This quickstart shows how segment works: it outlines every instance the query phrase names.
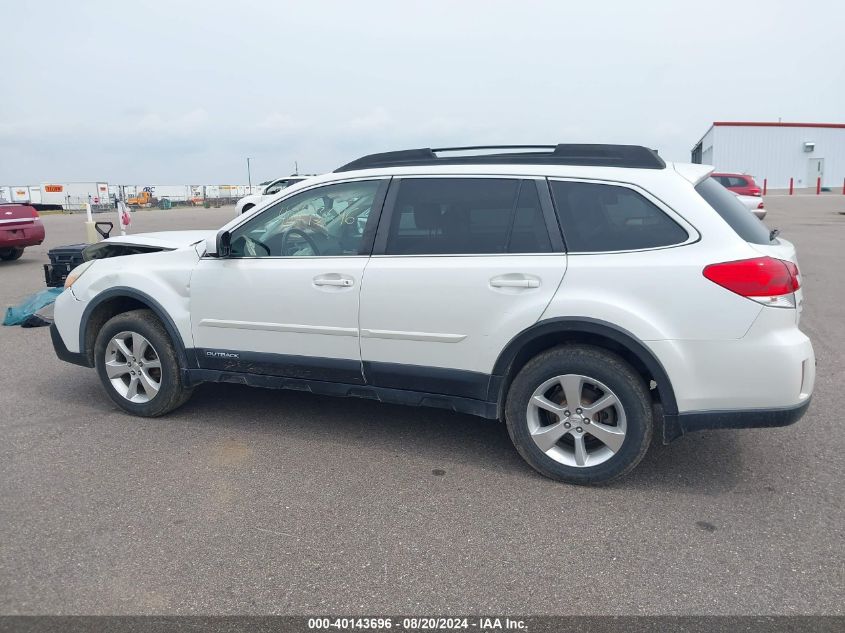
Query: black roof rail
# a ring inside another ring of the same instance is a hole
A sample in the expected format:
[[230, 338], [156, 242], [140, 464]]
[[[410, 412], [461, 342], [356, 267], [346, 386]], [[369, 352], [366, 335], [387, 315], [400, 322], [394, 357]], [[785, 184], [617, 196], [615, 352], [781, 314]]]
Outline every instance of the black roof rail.
[[[601, 144], [559, 144], [555, 145], [519, 145], [473, 146], [432, 149], [428, 148], [412, 149], [372, 154], [359, 158], [336, 169], [334, 173], [380, 167], [439, 165], [452, 165], [527, 164], [597, 166], [657, 169], [665, 168], [665, 162], [658, 156], [657, 151], [642, 146]], [[478, 151], [481, 150], [515, 150], [476, 155], [443, 156], [438, 154], [453, 152]]]

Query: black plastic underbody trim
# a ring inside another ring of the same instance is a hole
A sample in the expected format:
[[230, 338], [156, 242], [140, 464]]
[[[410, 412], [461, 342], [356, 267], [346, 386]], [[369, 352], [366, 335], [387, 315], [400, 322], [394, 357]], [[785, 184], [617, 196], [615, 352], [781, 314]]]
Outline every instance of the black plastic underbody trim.
[[424, 392], [482, 400], [487, 400], [490, 378], [488, 374], [464, 370], [371, 361], [364, 361], [363, 366], [366, 383], [378, 387]]
[[67, 348], [63, 341], [55, 323], [50, 324], [50, 333], [53, 346], [56, 354], [59, 359], [64, 361], [70, 363], [86, 367], [92, 367], [88, 360], [87, 354], [70, 352]]
[[[198, 348], [187, 350], [204, 368], [182, 368], [185, 384], [189, 386], [205, 382], [225, 382], [265, 388], [298, 390], [323, 395], [367, 398], [387, 403], [440, 408], [492, 419], [500, 418], [501, 391], [504, 386], [503, 376], [461, 370], [366, 361], [362, 364], [353, 359], [336, 359]], [[811, 402], [810, 398], [795, 407], [756, 409], [703, 411], [664, 414], [656, 432], [662, 431], [662, 442], [668, 443], [686, 433], [711, 429], [771, 428], [794, 424], [805, 414]], [[57, 358], [70, 363], [92, 368], [86, 353], [70, 352], [65, 345], [55, 324], [51, 324], [49, 332]], [[364, 384], [365, 374], [370, 384]], [[674, 392], [670, 399], [674, 405]]]
[[[97, 306], [112, 298], [129, 297], [142, 302], [158, 316], [175, 345], [187, 384], [206, 382], [229, 382], [259, 387], [306, 391], [325, 395], [363, 397], [396, 404], [436, 407], [488, 418], [499, 418], [509, 369], [521, 349], [541, 336], [556, 333], [592, 333], [607, 337], [627, 349], [643, 363], [655, 379], [661, 402], [662, 421], [656, 430], [665, 444], [687, 433], [708, 429], [769, 428], [794, 424], [804, 415], [810, 403], [810, 398], [797, 406], [785, 408], [678, 412], [675, 396], [667, 374], [658, 359], [628, 331], [595, 319], [563, 317], [541, 321], [514, 337], [499, 356], [492, 375], [462, 370], [349, 359], [338, 359], [213, 349], [186, 349], [174, 323], [157, 301], [134, 288], [116, 287], [97, 295], [84, 310], [80, 325], [80, 350], [87, 350], [85, 335], [88, 321]], [[69, 352], [54, 323], [49, 329], [56, 356], [63, 361], [92, 368], [87, 352]]]
[[803, 417], [809, 407], [811, 398], [806, 400], [798, 405], [790, 407], [759, 409], [727, 410], [699, 411], [680, 413], [664, 424], [664, 441], [670, 441], [686, 433], [711, 429], [773, 428], [787, 426], [795, 423]]
[[193, 348], [199, 368], [231, 373], [239, 373], [300, 379], [355, 384], [364, 384], [361, 363], [358, 359], [341, 359], [234, 350]]
[[188, 385], [204, 382], [225, 382], [265, 388], [299, 390], [321, 395], [356, 397], [376, 400], [381, 402], [405, 405], [435, 407], [492, 419], [498, 419], [498, 409], [496, 403], [455, 396], [367, 385], [265, 375], [207, 369], [183, 369], [183, 378]]

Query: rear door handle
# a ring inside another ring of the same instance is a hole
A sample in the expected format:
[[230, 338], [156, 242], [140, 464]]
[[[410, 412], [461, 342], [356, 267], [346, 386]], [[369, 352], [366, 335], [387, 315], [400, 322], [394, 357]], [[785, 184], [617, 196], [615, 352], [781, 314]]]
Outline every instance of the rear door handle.
[[492, 287], [503, 288], [537, 288], [541, 285], [539, 279], [533, 278], [496, 277], [490, 280], [490, 284]]

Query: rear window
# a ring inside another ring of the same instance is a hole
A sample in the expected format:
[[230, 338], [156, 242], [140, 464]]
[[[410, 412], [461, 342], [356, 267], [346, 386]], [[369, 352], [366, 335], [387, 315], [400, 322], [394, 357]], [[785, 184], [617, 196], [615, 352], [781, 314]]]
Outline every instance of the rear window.
[[685, 242], [689, 236], [687, 232], [650, 201], [632, 189], [622, 186], [566, 181], [550, 181], [556, 211], [562, 227], [568, 252], [601, 252], [635, 250], [670, 246]]
[[733, 229], [741, 238], [750, 243], [765, 245], [771, 244], [770, 231], [766, 225], [754, 215], [738, 200], [736, 196], [711, 178], [707, 178], [694, 188], [708, 203]]

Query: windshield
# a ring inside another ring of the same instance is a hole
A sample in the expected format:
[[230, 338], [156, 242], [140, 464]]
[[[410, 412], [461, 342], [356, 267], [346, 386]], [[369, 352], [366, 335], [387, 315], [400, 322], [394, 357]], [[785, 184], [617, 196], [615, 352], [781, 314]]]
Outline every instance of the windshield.
[[770, 229], [743, 205], [736, 196], [713, 178], [706, 178], [694, 188], [731, 227], [742, 239], [753, 244], [768, 245], [774, 242], [770, 237]]

